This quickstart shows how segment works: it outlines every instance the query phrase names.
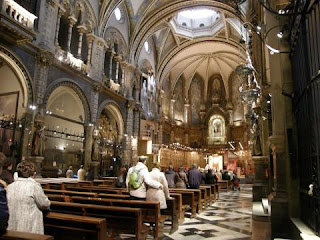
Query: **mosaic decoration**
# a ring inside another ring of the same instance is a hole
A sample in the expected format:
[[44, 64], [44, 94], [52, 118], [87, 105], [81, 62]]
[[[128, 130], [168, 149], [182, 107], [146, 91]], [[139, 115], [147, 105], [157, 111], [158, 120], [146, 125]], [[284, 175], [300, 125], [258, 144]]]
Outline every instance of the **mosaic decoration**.
[[191, 124], [194, 125], [199, 125], [200, 123], [200, 113], [199, 115], [200, 108], [202, 91], [201, 86], [201, 82], [196, 76], [191, 83], [190, 94], [191, 112]]

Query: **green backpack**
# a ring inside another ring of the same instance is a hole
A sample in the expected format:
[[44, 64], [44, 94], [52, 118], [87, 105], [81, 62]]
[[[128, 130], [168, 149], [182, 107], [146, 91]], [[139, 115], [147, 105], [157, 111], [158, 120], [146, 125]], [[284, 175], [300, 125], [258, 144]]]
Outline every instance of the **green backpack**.
[[143, 182], [140, 182], [139, 178], [139, 174], [142, 169], [136, 170], [136, 168], [133, 168], [133, 169], [129, 176], [129, 189], [131, 189], [131, 188], [135, 190], [141, 187], [142, 183]]

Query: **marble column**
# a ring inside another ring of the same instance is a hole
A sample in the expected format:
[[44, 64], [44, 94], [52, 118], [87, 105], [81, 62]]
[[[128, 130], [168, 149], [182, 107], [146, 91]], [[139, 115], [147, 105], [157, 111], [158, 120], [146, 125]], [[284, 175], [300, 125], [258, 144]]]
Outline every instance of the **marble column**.
[[55, 46], [58, 47], [59, 45], [59, 37], [60, 23], [62, 15], [65, 12], [60, 8], [59, 7], [58, 13], [56, 26], [55, 37]]
[[72, 33], [73, 27], [77, 20], [77, 19], [72, 16], [71, 16], [67, 19], [69, 19], [69, 24], [67, 44], [67, 51], [70, 52], [71, 42], [72, 37]]
[[115, 82], [118, 83], [119, 83], [119, 75], [118, 77], [119, 71], [119, 63], [120, 59], [116, 58], [116, 67], [115, 78]]
[[79, 59], [81, 59], [82, 49], [83, 36], [86, 31], [87, 30], [85, 26], [78, 26], [79, 38], [78, 44], [77, 57]]
[[122, 72], [121, 78], [120, 80], [121, 90], [121, 94], [125, 94], [125, 73], [127, 65], [127, 63], [123, 61], [121, 61], [120, 65]]
[[22, 157], [29, 156], [31, 155], [32, 141], [33, 133], [32, 135], [33, 122], [35, 114], [35, 110], [33, 110], [29, 108], [28, 107], [22, 118], [22, 127], [21, 146], [21, 155]]
[[135, 79], [135, 67], [133, 65], [129, 64], [128, 64], [126, 68], [127, 71], [125, 77], [125, 81], [126, 95], [127, 99], [131, 100], [135, 99], [133, 97], [133, 91], [132, 87], [134, 83]]
[[92, 48], [93, 46], [94, 36], [91, 32], [90, 34], [87, 34], [88, 47], [87, 56], [87, 67], [88, 65], [90, 69], [91, 63]]

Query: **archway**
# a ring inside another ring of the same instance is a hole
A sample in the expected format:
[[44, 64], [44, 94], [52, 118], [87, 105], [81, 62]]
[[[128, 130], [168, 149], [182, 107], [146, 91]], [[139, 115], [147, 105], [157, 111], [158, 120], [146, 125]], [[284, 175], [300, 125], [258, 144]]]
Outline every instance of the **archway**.
[[121, 159], [123, 158], [122, 140], [124, 135], [124, 123], [122, 115], [117, 105], [113, 102], [107, 100], [101, 104], [98, 110], [98, 117], [96, 125], [96, 131], [94, 131], [93, 142], [93, 148], [92, 159], [95, 161], [100, 161], [100, 175], [110, 176], [111, 172], [107, 169], [113, 168], [115, 172], [120, 168], [122, 163]]
[[33, 93], [31, 79], [29, 74], [25, 67], [17, 56], [9, 50], [1, 45], [0, 46], [0, 74], [1, 78], [0, 81], [1, 85], [0, 92], [0, 152], [3, 152], [7, 157], [11, 158], [15, 166], [16, 161], [25, 153], [28, 139], [23, 140], [23, 131], [25, 128], [25, 118], [27, 110], [27, 106], [33, 104]]
[[87, 117], [83, 102], [76, 90], [67, 85], [62, 84], [53, 89], [47, 101], [46, 114], [44, 118], [45, 134], [46, 139], [44, 157], [45, 155], [45, 166], [56, 166], [64, 172], [67, 170], [68, 166], [74, 166], [74, 168], [78, 168], [83, 162], [84, 142], [85, 138], [84, 133], [84, 126]]

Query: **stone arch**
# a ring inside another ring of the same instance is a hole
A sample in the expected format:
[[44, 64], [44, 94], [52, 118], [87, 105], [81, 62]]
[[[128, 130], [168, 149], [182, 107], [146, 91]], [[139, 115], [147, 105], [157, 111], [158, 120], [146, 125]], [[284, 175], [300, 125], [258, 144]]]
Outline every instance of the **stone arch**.
[[[119, 45], [119, 53], [121, 50], [121, 54], [126, 58], [128, 54], [128, 45], [124, 37], [120, 31], [116, 28], [112, 27], [108, 27], [105, 31], [103, 37], [105, 39], [109, 46], [112, 44], [114, 44], [116, 41]], [[110, 36], [111, 32], [115, 33], [114, 36]], [[120, 42], [121, 44], [121, 45], [119, 44]]]
[[85, 116], [84, 123], [87, 124], [91, 121], [91, 113], [89, 104], [86, 96], [80, 86], [74, 81], [70, 79], [66, 78], [61, 78], [56, 80], [49, 85], [45, 94], [43, 106], [47, 106], [49, 98], [55, 89], [56, 89], [61, 86], [65, 86], [70, 88], [77, 94], [81, 101], [83, 105]]
[[32, 80], [29, 73], [27, 69], [19, 58], [19, 57], [14, 54], [13, 52], [2, 45], [0, 45], [0, 57], [4, 59], [10, 66], [20, 81], [21, 87], [23, 91], [23, 98], [22, 107], [26, 107], [31, 104], [32, 106], [34, 103], [34, 95], [32, 83]]
[[124, 133], [124, 121], [123, 114], [121, 110], [115, 101], [107, 99], [107, 100], [104, 101], [99, 105], [97, 113], [97, 118], [98, 120], [103, 110], [106, 109], [109, 111], [116, 120], [119, 125], [119, 136], [123, 137]]

